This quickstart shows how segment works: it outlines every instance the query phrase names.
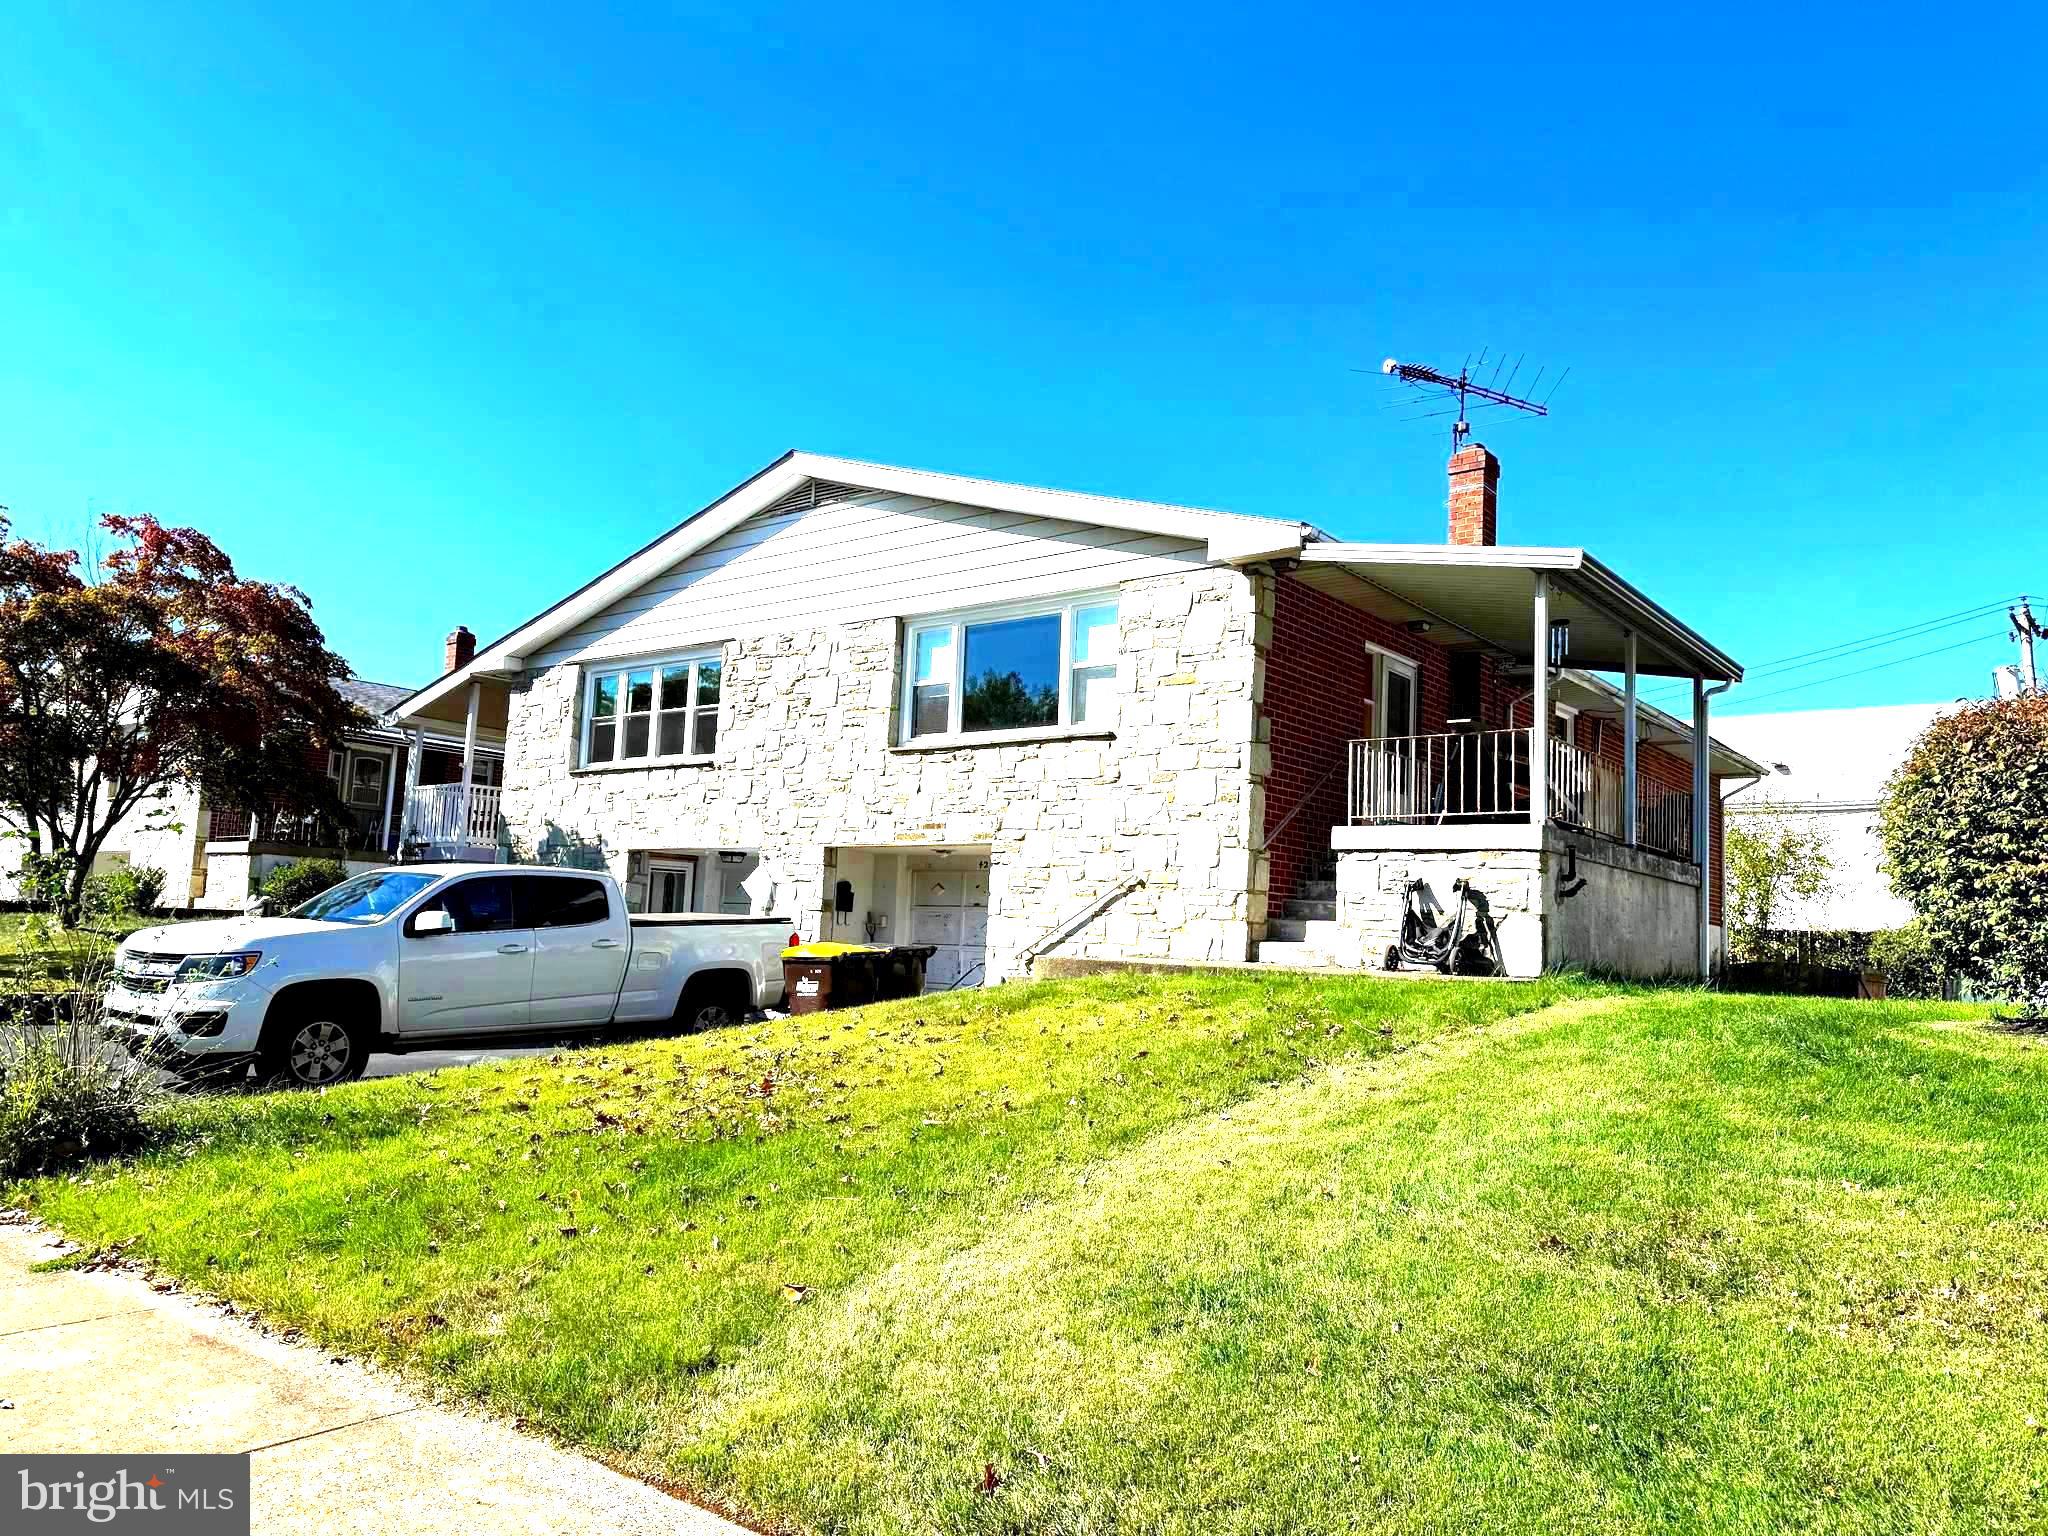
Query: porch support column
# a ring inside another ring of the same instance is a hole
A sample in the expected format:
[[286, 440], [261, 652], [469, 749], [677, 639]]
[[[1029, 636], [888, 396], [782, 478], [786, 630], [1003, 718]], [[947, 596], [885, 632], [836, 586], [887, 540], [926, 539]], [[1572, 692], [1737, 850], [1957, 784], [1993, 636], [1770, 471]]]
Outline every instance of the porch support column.
[[1638, 841], [1638, 797], [1637, 635], [1632, 629], [1625, 636], [1625, 691], [1623, 726], [1624, 776], [1622, 818], [1625, 844], [1635, 846]]
[[1693, 854], [1698, 868], [1698, 952], [1699, 974], [1703, 980], [1711, 975], [1710, 890], [1711, 867], [1709, 797], [1709, 704], [1705, 677], [1695, 675], [1693, 682]]
[[387, 760], [386, 789], [379, 831], [379, 851], [389, 853], [393, 831], [392, 824], [392, 813], [397, 787], [396, 757], [398, 749], [393, 749]]
[[1530, 742], [1530, 815], [1532, 825], [1545, 826], [1549, 819], [1548, 790], [1549, 769], [1548, 754], [1550, 716], [1548, 675], [1550, 642], [1549, 597], [1547, 572], [1539, 569], [1533, 573], [1533, 683], [1531, 699], [1532, 719]]
[[407, 754], [407, 765], [398, 839], [398, 850], [401, 854], [413, 829], [415, 795], [419, 785], [423, 752], [423, 730], [415, 729], [410, 735]]
[[460, 819], [457, 824], [459, 841], [466, 845], [468, 841], [472, 790], [481, 694], [481, 682], [473, 679], [468, 688], [462, 771], [462, 786]]

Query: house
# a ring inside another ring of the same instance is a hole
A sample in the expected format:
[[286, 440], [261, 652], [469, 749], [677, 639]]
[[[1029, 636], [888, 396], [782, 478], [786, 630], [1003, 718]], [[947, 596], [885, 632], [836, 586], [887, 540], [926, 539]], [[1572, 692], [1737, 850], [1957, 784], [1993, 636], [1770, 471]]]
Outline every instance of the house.
[[[393, 708], [388, 724], [503, 749], [503, 791], [468, 790], [466, 817], [488, 799], [516, 856], [609, 867], [644, 911], [704, 911], [770, 904], [811, 936], [934, 943], [933, 984], [1005, 979], [1045, 956], [1375, 964], [1395, 936], [1411, 879], [1442, 904], [1465, 877], [1489, 902], [1513, 973], [1580, 963], [1638, 975], [1699, 974], [1720, 945], [1719, 784], [1760, 770], [1705, 735], [1711, 693], [1741, 677], [1734, 661], [1583, 550], [1497, 544], [1498, 459], [1472, 444], [1451, 459], [1448, 542], [1436, 545], [1343, 542], [1307, 523], [1050, 490], [791, 452]], [[1684, 723], [1635, 701], [1638, 676], [1692, 679], [1694, 715]]]
[[[319, 857], [341, 860], [352, 874], [394, 860], [405, 834], [404, 805], [397, 796], [400, 783], [447, 785], [462, 777], [463, 743], [460, 736], [399, 732], [378, 722], [381, 715], [413, 694], [410, 688], [351, 679], [336, 680], [336, 690], [366, 713], [372, 724], [316, 753], [352, 824], [339, 835], [313, 820], [275, 808], [216, 803], [191, 783], [173, 786], [162, 798], [143, 802], [110, 836], [96, 864], [126, 863], [163, 869], [167, 877], [161, 903], [168, 908], [239, 912], [271, 870], [298, 858]], [[497, 783], [503, 754], [486, 746], [474, 752], [473, 777], [482, 795]], [[444, 667], [460, 666], [475, 639], [461, 627], [444, 644]], [[430, 841], [435, 828], [426, 828], [428, 839], [413, 851], [454, 857], [476, 854], [475, 844]], [[496, 855], [494, 838], [484, 857]]]
[[1776, 770], [1753, 790], [1730, 799], [1728, 813], [1759, 831], [1791, 820], [1818, 833], [1832, 864], [1825, 890], [1813, 898], [1790, 897], [1773, 914], [1773, 927], [1790, 931], [1867, 933], [1900, 926], [1914, 917], [1912, 907], [1894, 892], [1882, 870], [1877, 811], [1885, 783], [1905, 759], [1915, 739], [1951, 704], [1903, 704], [1852, 708], [1793, 711], [1730, 717], [1718, 728], [1735, 746]]

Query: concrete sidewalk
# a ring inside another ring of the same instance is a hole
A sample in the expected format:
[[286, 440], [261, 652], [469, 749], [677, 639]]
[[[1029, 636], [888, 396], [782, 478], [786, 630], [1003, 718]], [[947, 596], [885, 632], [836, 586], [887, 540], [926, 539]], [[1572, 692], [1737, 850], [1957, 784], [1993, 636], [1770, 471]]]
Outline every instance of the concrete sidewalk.
[[378, 1370], [334, 1360], [321, 1350], [271, 1337], [219, 1308], [178, 1293], [164, 1294], [132, 1273], [34, 1272], [31, 1266], [65, 1251], [53, 1235], [24, 1225], [0, 1225], [0, 1403], [0, 1451], [78, 1453], [252, 1452], [253, 1531], [263, 1536], [297, 1533], [491, 1533], [737, 1536], [744, 1528], [495, 1420], [430, 1405]]

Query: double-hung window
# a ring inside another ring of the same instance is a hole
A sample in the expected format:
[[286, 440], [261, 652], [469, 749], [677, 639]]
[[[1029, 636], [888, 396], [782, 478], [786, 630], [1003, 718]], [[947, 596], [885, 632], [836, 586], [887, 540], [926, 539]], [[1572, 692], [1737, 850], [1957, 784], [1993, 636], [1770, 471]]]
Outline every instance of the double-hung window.
[[714, 653], [593, 670], [586, 675], [581, 761], [585, 766], [710, 756], [715, 750], [723, 664]]
[[1111, 595], [913, 621], [907, 634], [903, 712], [905, 739], [1021, 730], [1113, 725], [1118, 647], [1116, 599]]

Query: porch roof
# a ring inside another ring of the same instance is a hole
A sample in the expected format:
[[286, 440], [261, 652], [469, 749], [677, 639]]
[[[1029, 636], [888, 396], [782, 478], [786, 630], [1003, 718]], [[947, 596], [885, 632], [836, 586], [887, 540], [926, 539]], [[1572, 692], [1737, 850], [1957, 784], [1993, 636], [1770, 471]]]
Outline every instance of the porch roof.
[[1529, 660], [1532, 651], [1531, 612], [1533, 576], [1541, 570], [1550, 576], [1550, 617], [1570, 621], [1569, 665], [1618, 673], [1626, 666], [1625, 637], [1631, 629], [1637, 636], [1639, 674], [1739, 682], [1741, 666], [1581, 548], [1350, 543], [1311, 539], [1302, 546], [1298, 577], [1307, 584], [1393, 622], [1430, 621], [1511, 658]]

